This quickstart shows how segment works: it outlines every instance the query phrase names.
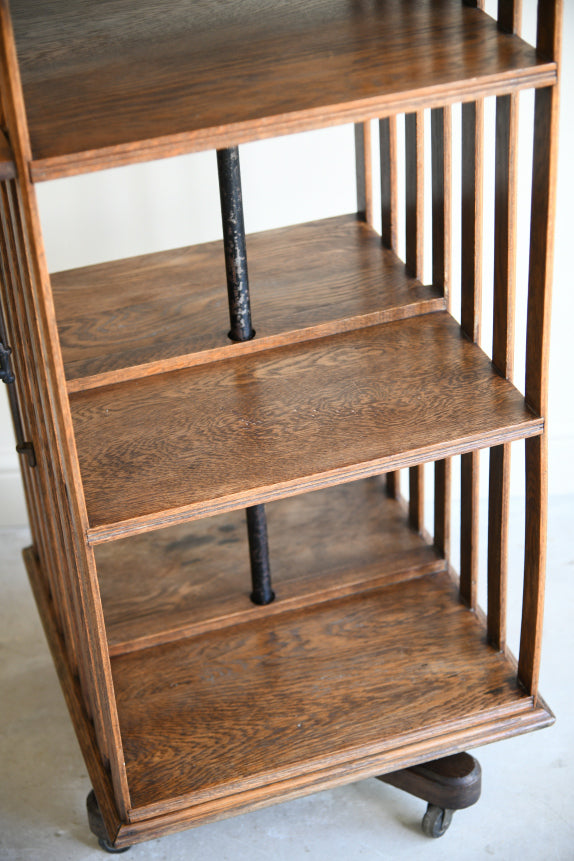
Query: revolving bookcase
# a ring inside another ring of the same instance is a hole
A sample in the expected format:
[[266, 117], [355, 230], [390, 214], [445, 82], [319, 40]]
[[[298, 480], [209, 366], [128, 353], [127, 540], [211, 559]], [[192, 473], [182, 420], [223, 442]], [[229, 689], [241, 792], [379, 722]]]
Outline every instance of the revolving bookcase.
[[[451, 811], [477, 801], [479, 768], [463, 750], [548, 725], [554, 718], [538, 693], [545, 558], [547, 376], [556, 158], [561, 0], [539, 2], [536, 47], [520, 39], [520, 3], [499, 0], [497, 21], [476, 2], [421, 0], [350, 4], [344, 0], [235, 0], [197, 4], [143, 0], [135, 15], [126, 0], [112, 4], [1, 2], [0, 236], [2, 377], [9, 391], [33, 538], [25, 562], [94, 791], [89, 798], [90, 825], [106, 849], [116, 850], [159, 835], [361, 778], [380, 777], [429, 801], [425, 830], [435, 837], [447, 827]], [[51, 274], [47, 269], [35, 188], [42, 181], [200, 150], [217, 151], [224, 240]], [[238, 147], [250, 141], [351, 122], [355, 127], [358, 212], [244, 236]], [[518, 102], [526, 90], [534, 91], [531, 219], [524, 386], [514, 385]], [[521, 635], [517, 662], [505, 644], [510, 449], [525, 440], [526, 517]], [[484, 99], [496, 100], [492, 350], [480, 346], [483, 233]], [[490, 452], [486, 614], [478, 608], [478, 452]], [[460, 315], [453, 313], [452, 221], [460, 222]], [[453, 204], [453, 111], [461, 115], [460, 202]], [[424, 464], [434, 467], [432, 529], [424, 526]], [[424, 218], [424, 145], [431, 149], [432, 219]], [[460, 521], [460, 571], [451, 566], [450, 529], [455, 513]], [[461, 503], [451, 507], [451, 459], [461, 458]], [[432, 232], [432, 280], [424, 282], [424, 228]], [[373, 193], [373, 135], [380, 154], [380, 198]], [[405, 252], [399, 257], [399, 201], [404, 205]], [[408, 491], [401, 495], [400, 470], [408, 470]]]

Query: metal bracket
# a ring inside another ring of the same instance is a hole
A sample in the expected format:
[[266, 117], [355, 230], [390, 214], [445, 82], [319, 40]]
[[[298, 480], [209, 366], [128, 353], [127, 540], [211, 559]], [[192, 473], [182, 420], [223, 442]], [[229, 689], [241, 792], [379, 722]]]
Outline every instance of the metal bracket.
[[12, 349], [8, 346], [0, 342], [0, 380], [8, 386], [8, 390], [10, 405], [12, 413], [16, 440], [16, 450], [19, 454], [23, 454], [27, 457], [29, 466], [36, 467], [36, 458], [34, 448], [32, 443], [24, 440], [24, 435], [23, 430], [16, 393], [14, 388], [15, 378], [11, 365], [11, 359]]

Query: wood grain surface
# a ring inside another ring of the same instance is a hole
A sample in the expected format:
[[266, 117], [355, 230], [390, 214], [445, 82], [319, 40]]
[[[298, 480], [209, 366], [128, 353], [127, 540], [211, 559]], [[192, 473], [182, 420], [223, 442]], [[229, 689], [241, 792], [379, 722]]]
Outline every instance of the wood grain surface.
[[295, 605], [308, 605], [398, 580], [440, 570], [444, 565], [435, 552], [408, 525], [402, 506], [386, 496], [383, 478], [376, 477], [272, 503], [266, 507], [275, 601], [263, 610], [250, 602], [250, 575], [246, 528], [243, 512], [238, 511], [96, 547], [96, 558], [110, 651], [115, 654], [249, 619], [281, 613]]
[[461, 724], [468, 726], [532, 708], [532, 701], [517, 685], [514, 665], [485, 645], [483, 626], [458, 602], [456, 588], [446, 573], [435, 574], [321, 606], [210, 633], [191, 639], [113, 658], [113, 671], [133, 807], [132, 818], [151, 814], [155, 805], [162, 811], [254, 787], [396, 747], [418, 738], [432, 739]]
[[86, 0], [54, 0], [48, 4], [24, 0], [12, 5], [34, 160], [32, 170], [35, 180], [191, 150], [225, 146], [260, 138], [410, 109], [511, 90], [517, 87], [554, 83], [555, 64], [539, 60], [533, 48], [513, 36], [501, 33], [492, 18], [455, 0], [405, 2], [389, 0], [375, 4], [350, 4], [344, 0], [233, 0], [224, 4], [173, 2], [167, 7], [158, 0], [142, 0], [135, 15], [128, 0], [95, 4]]
[[72, 395], [71, 406], [90, 522], [90, 540], [104, 540], [142, 530], [371, 475], [390, 469], [541, 432], [542, 421], [526, 408], [519, 392], [495, 373], [488, 358], [461, 334], [457, 323], [444, 311], [262, 353]]
[[51, 276], [65, 367], [71, 390], [211, 360], [215, 357], [240, 355], [288, 342], [315, 337], [445, 307], [438, 292], [409, 277], [395, 253], [382, 247], [381, 238], [371, 227], [350, 215], [247, 235], [251, 301], [256, 338], [243, 344], [232, 344], [227, 337], [229, 327], [223, 246], [220, 241], [62, 272]]

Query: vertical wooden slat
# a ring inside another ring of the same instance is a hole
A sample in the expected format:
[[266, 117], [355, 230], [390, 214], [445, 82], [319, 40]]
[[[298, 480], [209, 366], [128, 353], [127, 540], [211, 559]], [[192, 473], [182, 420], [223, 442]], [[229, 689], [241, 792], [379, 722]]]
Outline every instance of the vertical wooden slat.
[[499, 29], [505, 32], [510, 33], [519, 34], [521, 30], [522, 6], [522, 0], [498, 0], [498, 5], [497, 18]]
[[[557, 86], [538, 90], [535, 95], [533, 167], [527, 329], [525, 394], [528, 404], [542, 416], [546, 416], [548, 392], [548, 364], [556, 186], [559, 92]], [[547, 439], [545, 430], [543, 437], [527, 440], [525, 445], [526, 497], [524, 588], [518, 678], [533, 696], [537, 694], [543, 618], [546, 542], [547, 498]], [[542, 56], [559, 61], [562, 12], [562, 0], [546, 0], [538, 6], [537, 49]]]
[[26, 259], [29, 269], [29, 281], [25, 286], [35, 309], [31, 324], [35, 343], [31, 349], [36, 360], [40, 394], [44, 400], [45, 420], [52, 434], [50, 460], [56, 474], [55, 485], [66, 516], [62, 523], [65, 541], [73, 553], [77, 574], [76, 587], [85, 635], [85, 646], [96, 707], [95, 712], [103, 758], [109, 762], [119, 815], [126, 819], [130, 800], [120, 732], [93, 552], [86, 544], [85, 537], [89, 525], [86, 512], [57, 330], [49, 277], [43, 247], [36, 197], [30, 178], [31, 150], [12, 27], [6, 3], [0, 5], [0, 79], [7, 126], [16, 163], [18, 205], [26, 247]]
[[[424, 116], [423, 111], [405, 115], [405, 213], [406, 235], [406, 268], [408, 273], [422, 282], [424, 265]], [[420, 532], [424, 526], [424, 465], [409, 469], [409, 521], [412, 527]]]
[[488, 556], [487, 565], [488, 592], [487, 597], [487, 637], [492, 646], [501, 651], [505, 648], [506, 638], [506, 609], [508, 554], [508, 532], [510, 477], [510, 464], [511, 446], [507, 444], [491, 448], [489, 458]]
[[408, 273], [419, 280], [423, 281], [424, 237], [424, 115], [422, 111], [405, 115], [405, 213], [406, 235], [406, 255], [405, 262]]
[[[461, 327], [468, 337], [476, 343], [480, 341], [481, 305], [482, 293], [482, 249], [483, 180], [483, 100], [462, 105], [461, 240]], [[461, 456], [460, 590], [462, 599], [472, 608], [477, 604], [479, 521], [479, 452], [472, 452]]]
[[[441, 290], [447, 301], [447, 308], [451, 309], [450, 294], [451, 268], [451, 230], [452, 214], [451, 210], [452, 144], [452, 115], [450, 107], [432, 109], [431, 114], [432, 203], [432, 257], [433, 285]], [[448, 558], [450, 553], [451, 463], [450, 459], [435, 462], [434, 501], [434, 544], [436, 549], [444, 558]]]
[[374, 219], [372, 176], [372, 152], [371, 148], [372, 138], [370, 120], [362, 123], [355, 124], [355, 152], [356, 174], [357, 204], [357, 218], [373, 227]]
[[[381, 206], [381, 232], [383, 245], [398, 254], [398, 187], [397, 164], [397, 126], [396, 117], [392, 116], [379, 120], [380, 172]], [[387, 493], [389, 497], [397, 499], [400, 494], [400, 471], [387, 473], [386, 482]]]
[[[496, 104], [495, 180], [494, 259], [493, 328], [492, 360], [495, 367], [507, 379], [512, 380], [514, 359], [517, 178], [518, 116], [518, 94], [497, 97]], [[498, 650], [503, 650], [506, 642], [506, 602], [508, 555], [508, 530], [510, 483], [511, 446], [507, 444], [490, 449], [489, 480], [488, 545], [487, 571], [488, 589], [487, 635], [490, 643]], [[500, 29], [518, 34], [520, 29], [521, 13], [521, 0], [498, 0], [498, 21]]]
[[392, 116], [379, 121], [380, 163], [381, 208], [382, 224], [382, 239], [383, 245], [398, 254], [398, 187], [397, 164], [397, 126], [396, 117]]

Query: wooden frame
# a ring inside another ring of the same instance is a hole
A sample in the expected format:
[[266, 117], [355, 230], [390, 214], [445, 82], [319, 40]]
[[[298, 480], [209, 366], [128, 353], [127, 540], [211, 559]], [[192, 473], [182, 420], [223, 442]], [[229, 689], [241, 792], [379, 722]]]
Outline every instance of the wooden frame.
[[[540, 2], [536, 51], [520, 40], [520, 3], [499, 0], [498, 26], [483, 13], [481, 3], [450, 0], [442, 20], [417, 6], [365, 9], [354, 19], [343, 0], [298, 19], [296, 1], [279, 33], [257, 0], [248, 0], [223, 27], [245, 65], [262, 84], [240, 98], [223, 84], [217, 63], [199, 71], [182, 56], [178, 77], [196, 82], [194, 114], [186, 93], [174, 90], [169, 118], [145, 74], [120, 76], [104, 48], [86, 79], [81, 26], [61, 2], [49, 8], [59, 83], [42, 69], [42, 28], [27, 28], [38, 7], [9, 8], [0, 2], [0, 233], [1, 309], [15, 374], [17, 420], [36, 462], [21, 460], [34, 546], [24, 552], [30, 579], [110, 842], [117, 847], [359, 778], [379, 775], [549, 724], [554, 718], [538, 694], [544, 584], [547, 460], [545, 428], [555, 187], [561, 0]], [[46, 265], [35, 187], [41, 180], [344, 122], [355, 122], [357, 214], [248, 237], [252, 306], [259, 310], [256, 339], [230, 345], [216, 302], [223, 251], [219, 243], [55, 274]], [[514, 387], [517, 119], [520, 90], [536, 88], [525, 388]], [[506, 572], [511, 442], [526, 440], [526, 526], [523, 616], [517, 663], [506, 648]], [[497, 96], [493, 345], [490, 358], [481, 351], [483, 99]], [[238, 509], [268, 502], [269, 542], [277, 599], [266, 608], [248, 603], [248, 544], [236, 525]], [[479, 450], [490, 449], [487, 617], [477, 606]], [[451, 458], [461, 455], [461, 566], [457, 576], [450, 565]], [[432, 196], [432, 284], [424, 284], [424, 147], [429, 147]], [[452, 217], [462, 219], [461, 323], [452, 318]], [[460, 207], [452, 201], [452, 112], [462, 102], [462, 191]], [[122, 339], [106, 334], [105, 317], [132, 313], [138, 290], [151, 296]], [[434, 461], [433, 535], [424, 528], [424, 467]], [[272, 33], [295, 78], [265, 61], [263, 46]], [[372, 157], [378, 118], [381, 236], [378, 231]], [[176, 52], [179, 28], [159, 29], [157, 57]], [[153, 331], [153, 360], [137, 349], [137, 338]], [[409, 499], [400, 497], [399, 469], [409, 469]], [[185, 2], [175, 2], [170, 13], [185, 31]], [[399, 138], [404, 113], [404, 183], [400, 180]], [[125, 47], [135, 70], [140, 58], [137, 39]], [[399, 257], [401, 205], [404, 209], [405, 260]], [[141, 28], [155, 22], [152, 2], [142, 12]], [[71, 79], [93, 99], [76, 99]], [[424, 110], [430, 110], [430, 139], [425, 141]], [[415, 60], [424, 44], [424, 71]], [[162, 303], [150, 298], [161, 283]], [[76, 137], [67, 133], [72, 110]], [[256, 696], [265, 720], [251, 706]]]

